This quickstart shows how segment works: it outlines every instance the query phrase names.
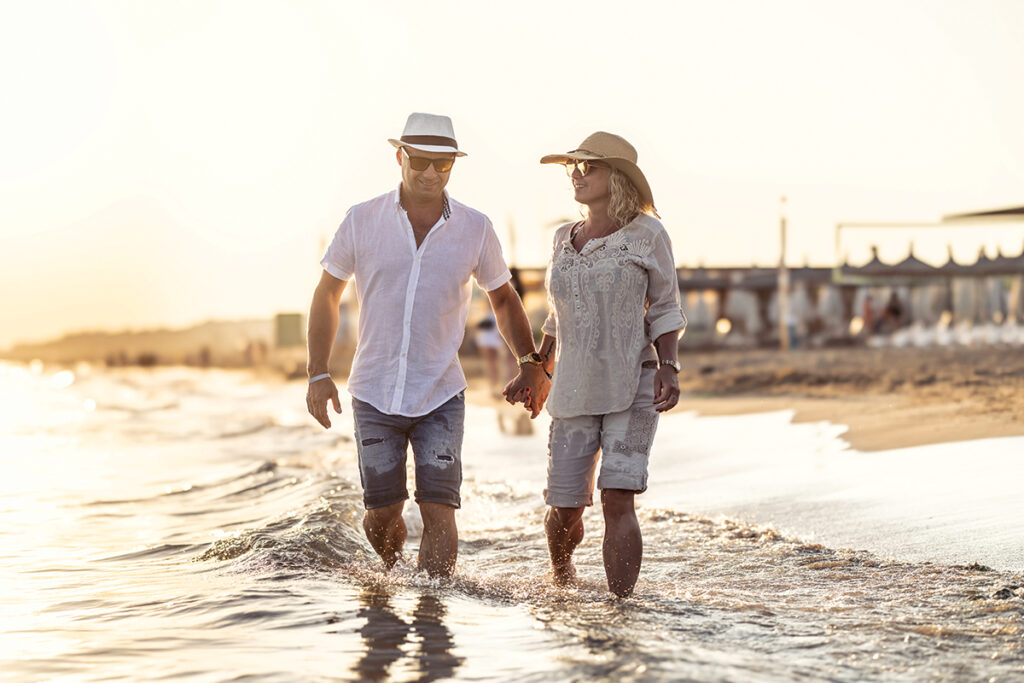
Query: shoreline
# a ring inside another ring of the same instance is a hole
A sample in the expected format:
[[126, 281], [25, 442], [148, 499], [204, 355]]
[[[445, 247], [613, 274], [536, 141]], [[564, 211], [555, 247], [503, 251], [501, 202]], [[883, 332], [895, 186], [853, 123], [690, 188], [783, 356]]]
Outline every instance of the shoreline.
[[962, 404], [952, 402], [923, 404], [900, 396], [872, 396], [835, 398], [786, 396], [752, 396], [702, 397], [684, 395], [676, 411], [693, 411], [702, 416], [717, 416], [793, 411], [792, 423], [827, 422], [848, 427], [840, 438], [857, 451], [870, 452], [944, 443], [1024, 435], [1024, 424], [1003, 417], [967, 412]]
[[842, 438], [859, 451], [873, 451], [1008, 436], [1024, 436], [1024, 350], [993, 346], [925, 349], [882, 348], [771, 350], [681, 353], [684, 370], [680, 375], [681, 407], [705, 415], [723, 415], [793, 410], [795, 422], [825, 421], [849, 426]]

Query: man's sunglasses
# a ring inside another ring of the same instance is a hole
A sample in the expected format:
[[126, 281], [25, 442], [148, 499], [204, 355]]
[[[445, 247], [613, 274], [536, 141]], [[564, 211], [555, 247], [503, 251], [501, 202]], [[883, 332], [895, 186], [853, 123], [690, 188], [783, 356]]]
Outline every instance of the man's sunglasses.
[[417, 157], [411, 156], [407, 150], [403, 147], [403, 151], [408, 159], [412, 169], [419, 172], [424, 171], [432, 164], [436, 172], [443, 173], [450, 171], [453, 166], [455, 158], [443, 158], [431, 159], [423, 157]]
[[596, 164], [587, 160], [571, 160], [564, 163], [567, 175], [572, 177], [574, 172], [578, 170], [581, 176], [585, 176], [593, 169], [602, 167], [604, 164]]

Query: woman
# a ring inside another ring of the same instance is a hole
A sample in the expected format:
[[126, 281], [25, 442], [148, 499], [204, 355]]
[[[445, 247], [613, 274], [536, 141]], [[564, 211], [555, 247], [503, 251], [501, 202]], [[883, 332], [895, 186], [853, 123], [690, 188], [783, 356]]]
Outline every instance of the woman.
[[553, 383], [547, 404], [551, 419], [545, 524], [555, 583], [564, 585], [576, 577], [571, 555], [583, 537], [582, 514], [591, 503], [599, 455], [600, 469], [597, 479], [605, 520], [603, 555], [609, 590], [621, 597], [629, 596], [636, 584], [642, 557], [642, 538], [634, 507], [634, 496], [647, 488], [647, 465], [659, 414], [674, 407], [679, 399], [677, 348], [679, 333], [685, 328], [669, 235], [657, 218], [650, 186], [637, 165], [636, 149], [620, 136], [597, 131], [570, 152], [542, 157], [541, 163], [564, 164], [571, 179], [576, 201], [585, 206], [585, 220], [561, 226], [554, 235], [554, 251], [547, 275], [550, 314], [543, 326], [544, 337], [540, 352]]

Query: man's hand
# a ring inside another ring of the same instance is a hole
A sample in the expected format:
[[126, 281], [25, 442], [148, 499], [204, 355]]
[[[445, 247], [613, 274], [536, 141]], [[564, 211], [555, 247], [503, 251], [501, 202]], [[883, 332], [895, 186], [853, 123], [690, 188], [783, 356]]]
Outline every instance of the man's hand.
[[307, 387], [307, 411], [326, 429], [332, 427], [327, 406], [328, 400], [332, 403], [336, 414], [342, 414], [338, 391], [333, 379], [325, 378], [312, 383]]
[[524, 406], [531, 414], [531, 419], [536, 418], [542, 409], [550, 391], [550, 381], [542, 367], [531, 363], [524, 363], [520, 368], [518, 375], [508, 383], [502, 393], [510, 404], [522, 402]]
[[680, 395], [680, 391], [678, 385], [678, 378], [676, 370], [669, 366], [660, 366], [655, 375], [654, 380], [654, 402], [657, 412], [665, 412], [674, 407], [677, 403]]

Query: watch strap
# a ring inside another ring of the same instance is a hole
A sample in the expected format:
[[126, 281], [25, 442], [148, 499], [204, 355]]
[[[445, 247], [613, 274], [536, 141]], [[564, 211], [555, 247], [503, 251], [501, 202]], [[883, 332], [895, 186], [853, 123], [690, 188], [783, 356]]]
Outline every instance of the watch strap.
[[521, 366], [528, 363], [540, 366], [543, 366], [545, 360], [536, 352], [531, 352], [517, 359], [518, 366]]

